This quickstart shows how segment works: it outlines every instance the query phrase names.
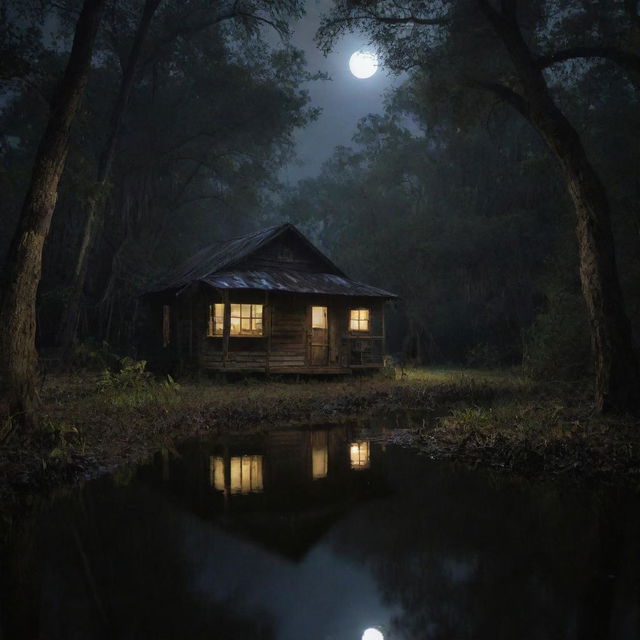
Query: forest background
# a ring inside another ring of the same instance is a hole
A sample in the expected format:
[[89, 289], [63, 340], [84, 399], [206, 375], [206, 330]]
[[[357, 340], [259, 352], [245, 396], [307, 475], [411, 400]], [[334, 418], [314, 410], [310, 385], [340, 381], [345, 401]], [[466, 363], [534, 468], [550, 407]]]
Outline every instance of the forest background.
[[[37, 303], [37, 345], [45, 360], [66, 352], [80, 362], [87, 353], [104, 350], [135, 357], [146, 314], [140, 296], [166, 272], [205, 245], [273, 224], [292, 221], [352, 276], [397, 292], [401, 298], [389, 312], [388, 350], [403, 361], [416, 363], [462, 363], [477, 366], [523, 365], [527, 374], [544, 379], [581, 380], [593, 375], [589, 327], [580, 283], [573, 207], [555, 162], [537, 131], [510, 104], [474, 86], [461, 88], [460, 78], [479, 60], [443, 58], [397, 57], [398, 33], [385, 43], [383, 34], [372, 34], [386, 47], [387, 63], [407, 79], [387, 93], [385, 112], [361, 119], [349, 146], [338, 147], [317, 175], [290, 186], [282, 182], [282, 171], [293, 158], [296, 132], [318, 117], [307, 92], [308, 83], [327, 81], [308, 72], [303, 53], [288, 42], [289, 27], [305, 6], [294, 1], [215, 4], [207, 0], [141, 3], [108, 2], [97, 37], [87, 89], [74, 125], [51, 230], [47, 239]], [[627, 312], [636, 341], [640, 327], [640, 117], [637, 70], [592, 52], [560, 59], [544, 72], [554, 99], [575, 128], [609, 195], [618, 269]], [[0, 151], [0, 189], [3, 195], [0, 258], [6, 260], [30, 178], [34, 156], [47, 121], [52, 93], [64, 70], [81, 2], [6, 2], [2, 3]], [[627, 2], [530, 2], [526, 28], [540, 46], [550, 41], [567, 49], [583, 42], [585, 31], [598, 45], [638, 50], [637, 5]], [[133, 46], [147, 16], [148, 21], [124, 105], [116, 113]]]

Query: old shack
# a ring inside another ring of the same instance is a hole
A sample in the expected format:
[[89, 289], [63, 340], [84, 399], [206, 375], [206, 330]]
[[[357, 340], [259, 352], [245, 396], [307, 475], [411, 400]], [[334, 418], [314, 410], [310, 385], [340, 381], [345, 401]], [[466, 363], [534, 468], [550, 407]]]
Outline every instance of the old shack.
[[396, 295], [381, 289], [351, 280], [291, 224], [283, 224], [203, 249], [146, 295], [152, 327], [148, 327], [149, 359], [167, 370], [193, 370], [198, 371], [333, 374], [380, 368], [383, 364], [384, 344], [384, 303]]

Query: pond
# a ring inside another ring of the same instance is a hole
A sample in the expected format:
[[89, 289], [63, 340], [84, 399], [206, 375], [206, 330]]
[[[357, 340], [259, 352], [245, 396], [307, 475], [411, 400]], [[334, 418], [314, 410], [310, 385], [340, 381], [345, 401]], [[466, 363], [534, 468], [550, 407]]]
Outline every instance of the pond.
[[3, 551], [0, 584], [1, 638], [111, 639], [180, 638], [310, 640], [361, 640], [366, 629], [377, 629], [385, 639], [567, 639], [640, 637], [640, 512], [638, 498], [621, 490], [573, 488], [549, 481], [534, 483], [432, 461], [406, 447], [388, 443], [390, 431], [370, 424], [339, 424], [188, 443], [141, 466], [122, 470], [65, 493], [20, 527]]

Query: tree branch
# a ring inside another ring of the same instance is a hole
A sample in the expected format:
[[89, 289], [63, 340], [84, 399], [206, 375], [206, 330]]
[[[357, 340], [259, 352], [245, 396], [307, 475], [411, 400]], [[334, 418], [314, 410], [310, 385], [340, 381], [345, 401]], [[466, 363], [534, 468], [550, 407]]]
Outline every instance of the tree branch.
[[511, 105], [526, 118], [528, 118], [529, 110], [529, 106], [524, 97], [512, 89], [500, 83], [484, 82], [475, 81], [471, 85], [483, 90], [488, 91], [496, 96], [502, 101]]
[[614, 62], [626, 70], [632, 71], [636, 73], [640, 73], [640, 57], [636, 54], [618, 49], [617, 47], [597, 46], [583, 46], [581, 47], [575, 47], [553, 53], [553, 54], [538, 57], [534, 62], [539, 69], [544, 69], [554, 64], [574, 59], [605, 58]]

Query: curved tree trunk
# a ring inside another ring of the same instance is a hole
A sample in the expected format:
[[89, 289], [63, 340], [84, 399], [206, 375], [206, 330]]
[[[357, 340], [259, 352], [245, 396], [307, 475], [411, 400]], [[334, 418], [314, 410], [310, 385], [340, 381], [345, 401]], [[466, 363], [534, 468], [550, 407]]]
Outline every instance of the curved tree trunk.
[[595, 405], [599, 411], [630, 411], [638, 409], [640, 401], [640, 376], [629, 323], [626, 314], [617, 270], [609, 204], [605, 188], [590, 161], [575, 129], [553, 101], [542, 72], [536, 65], [519, 28], [516, 15], [517, 0], [502, 0], [500, 12], [485, 0], [477, 0], [481, 9], [506, 47], [521, 84], [522, 96], [510, 91], [512, 104], [536, 127], [559, 161], [576, 212], [581, 282], [590, 324], [596, 376]]
[[67, 351], [72, 347], [77, 335], [77, 328], [88, 265], [89, 252], [102, 219], [103, 209], [110, 172], [125, 111], [128, 103], [143, 45], [148, 35], [152, 19], [162, 0], [146, 0], [130, 53], [122, 77], [119, 91], [111, 113], [107, 136], [99, 158], [94, 192], [87, 205], [86, 217], [74, 270], [70, 296], [61, 323], [58, 335], [58, 343]]
[[77, 24], [72, 48], [64, 75], [52, 101], [49, 119], [35, 158], [30, 186], [24, 201], [18, 226], [8, 255], [6, 273], [7, 280], [0, 309], [0, 363], [3, 387], [7, 397], [10, 412], [22, 422], [32, 422], [37, 400], [35, 385], [38, 365], [35, 342], [36, 330], [36, 296], [41, 277], [43, 245], [48, 234], [57, 198], [58, 184], [64, 168], [69, 145], [70, 129], [82, 97], [90, 69], [93, 47], [100, 20], [104, 0], [85, 0]]

